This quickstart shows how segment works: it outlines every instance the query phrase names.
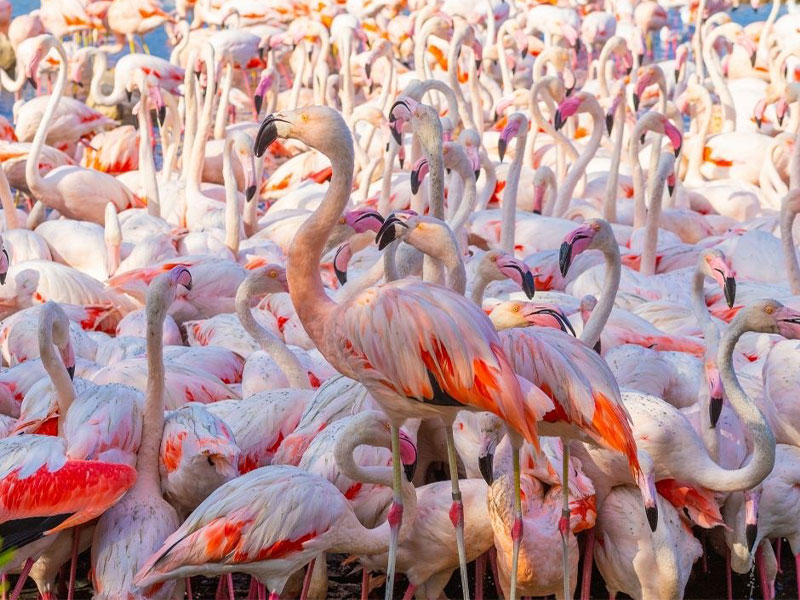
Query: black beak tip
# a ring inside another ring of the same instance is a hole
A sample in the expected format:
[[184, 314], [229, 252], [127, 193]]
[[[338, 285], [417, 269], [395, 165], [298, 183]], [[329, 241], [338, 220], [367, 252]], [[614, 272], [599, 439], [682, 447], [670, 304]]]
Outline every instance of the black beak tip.
[[735, 302], [736, 288], [736, 280], [732, 277], [728, 277], [725, 281], [724, 289], [724, 293], [728, 307], [732, 309]]
[[256, 156], [260, 158], [264, 155], [268, 146], [276, 140], [278, 136], [277, 128], [273, 120], [268, 116], [262, 123], [257, 134], [254, 151]]
[[500, 162], [503, 162], [507, 146], [505, 140], [501, 139], [498, 142], [498, 152], [500, 160]]
[[668, 192], [670, 197], [672, 196], [674, 191], [675, 187], [674, 185], [668, 185]]
[[263, 103], [263, 96], [259, 94], [258, 94], [254, 96], [254, 104], [256, 111], [256, 113], [260, 113], [261, 108]]
[[35, 91], [38, 87], [38, 86], [34, 78], [32, 77], [28, 77], [27, 80], [28, 82], [33, 88]]
[[784, 119], [784, 115], [780, 115], [782, 116], [778, 116], [777, 118], [779, 126], [783, 126], [782, 125]]
[[247, 188], [246, 193], [246, 199], [248, 202], [252, 200], [255, 197], [257, 189], [256, 185], [252, 185]]
[[751, 67], [755, 67], [756, 60], [757, 58], [757, 54], [755, 53], [750, 57]]
[[679, 155], [681, 150], [681, 146], [679, 146], [674, 149], [674, 155], [676, 159]]
[[74, 380], [75, 368], [75, 366], [73, 365], [69, 367], [67, 367], [67, 371], [71, 380]]
[[571, 262], [571, 245], [566, 241], [561, 244], [559, 255], [559, 266], [562, 277], [566, 276], [570, 266]]
[[366, 66], [365, 64], [365, 72], [367, 79], [371, 79], [371, 70], [372, 68], [371, 64], [367, 64]]
[[521, 50], [521, 56], [523, 60], [527, 57], [528, 51], [527, 47], [526, 47]]
[[719, 397], [712, 397], [710, 400], [709, 411], [710, 427], [715, 428], [721, 414], [722, 407], [723, 403], [723, 398]]
[[474, 172], [476, 182], [478, 181], [480, 174], [480, 169], [476, 170]]
[[334, 271], [337, 278], [337, 279], [342, 286], [346, 284], [347, 280], [347, 273], [344, 271], [339, 270], [338, 268], [334, 267]]
[[748, 546], [748, 551], [752, 552], [756, 540], [757, 534], [757, 524], [746, 524], [746, 538]]
[[646, 507], [646, 514], [649, 526], [651, 531], [655, 532], [657, 528], [658, 520], [658, 511], [657, 507], [653, 506], [654, 507]]
[[393, 138], [398, 145], [402, 145], [402, 139], [401, 134], [398, 130], [393, 127], [391, 129], [391, 133]]
[[565, 90], [565, 94], [568, 98], [572, 94], [575, 88], [574, 86], [570, 87]]
[[410, 182], [412, 194], [416, 195], [418, 193], [421, 183], [419, 178], [419, 174], [417, 170], [412, 170], [410, 178]]
[[159, 125], [163, 127], [166, 117], [166, 106], [161, 106], [158, 110], [157, 114]]
[[633, 100], [633, 105], [635, 110], [638, 111], [640, 103], [640, 98], [638, 94], [633, 94], [632, 98]]
[[602, 355], [602, 347], [601, 340], [598, 340], [593, 349], [598, 355]]
[[605, 119], [608, 135], [611, 135], [613, 127], [613, 116], [612, 114], [608, 114]]
[[532, 273], [528, 272], [523, 276], [523, 290], [525, 294], [528, 299], [533, 299], [535, 295], [535, 281]]
[[412, 464], [404, 464], [403, 467], [404, 471], [407, 481], [411, 482], [412, 481], [416, 471], [417, 463], [415, 460]]
[[479, 457], [479, 469], [483, 478], [490, 487], [493, 483], [494, 479], [493, 466], [493, 454], [487, 454]]
[[564, 123], [561, 114], [559, 110], [556, 110], [554, 118], [554, 126], [556, 130], [556, 131], [560, 130]]
[[679, 82], [680, 74], [680, 73], [677, 69], [674, 74], [675, 83], [677, 84]]
[[7, 274], [8, 273], [0, 273], [0, 285], [4, 285], [6, 280]]
[[132, 91], [128, 90], [126, 90], [126, 93], [127, 101], [130, 102], [132, 97]]

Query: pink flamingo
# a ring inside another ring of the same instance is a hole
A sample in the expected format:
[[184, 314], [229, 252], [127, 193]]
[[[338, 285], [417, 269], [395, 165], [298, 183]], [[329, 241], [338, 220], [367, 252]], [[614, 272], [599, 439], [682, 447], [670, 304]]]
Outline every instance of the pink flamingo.
[[[149, 559], [136, 576], [136, 582], [141, 587], [153, 585], [161, 581], [198, 574], [210, 575], [237, 572], [251, 574], [270, 589], [270, 600], [277, 600], [289, 577], [321, 553], [329, 551], [360, 555], [376, 554], [386, 551], [391, 518], [372, 530], [359, 522], [349, 502], [336, 486], [321, 477], [291, 466], [270, 466], [257, 469], [225, 484], [212, 493], [163, 544]], [[381, 416], [376, 425], [376, 412], [366, 412], [357, 416], [339, 439], [335, 451], [336, 461], [344, 474], [354, 481], [387, 486], [393, 483], [392, 469], [384, 467], [363, 468], [354, 461], [353, 454], [356, 447], [363, 444], [390, 447], [394, 436], [390, 432], [389, 421]], [[412, 527], [416, 511], [416, 496], [410, 483], [403, 481], [402, 494], [410, 516], [402, 522], [401, 534], [404, 539]], [[262, 499], [254, 504], [254, 497]]]
[[[298, 139], [328, 156], [332, 164], [332, 180], [322, 204], [297, 232], [286, 263], [291, 299], [306, 330], [325, 358], [339, 371], [362, 382], [393, 422], [394, 502], [390, 513], [393, 523], [387, 574], [387, 599], [392, 595], [398, 526], [403, 517], [400, 484], [399, 426], [408, 418], [441, 416], [451, 425], [457, 411], [465, 408], [494, 411], [525, 439], [537, 445], [536, 422], [551, 404], [541, 391], [515, 376], [486, 315], [468, 299], [447, 289], [418, 282], [400, 281], [363, 291], [339, 306], [325, 294], [318, 270], [324, 243], [347, 204], [352, 186], [354, 155], [351, 133], [340, 114], [326, 107], [313, 107], [268, 116], [262, 123], [256, 141], [256, 155], [260, 157], [277, 137]], [[458, 489], [458, 473], [451, 427], [446, 427], [453, 492], [452, 518], [457, 530], [463, 592], [468, 595], [463, 537], [463, 510]], [[375, 328], [390, 328], [391, 336]], [[402, 353], [405, 360], [397, 361], [397, 354]], [[520, 509], [517, 516], [521, 529]]]
[[[148, 379], [143, 421], [143, 432], [137, 460], [137, 480], [130, 492], [112, 511], [107, 511], [97, 523], [92, 546], [93, 581], [96, 596], [102, 598], [119, 598], [140, 590], [134, 586], [133, 576], [147, 558], [179, 525], [178, 517], [174, 509], [162, 498], [159, 474], [159, 453], [164, 425], [164, 402], [165, 372], [163, 359], [162, 334], [163, 321], [179, 286], [191, 287], [192, 279], [190, 272], [185, 267], [177, 267], [158, 277], [151, 283], [147, 299], [148, 322], [147, 341]], [[143, 590], [152, 598], [169, 598], [174, 586], [166, 585], [156, 589]]]
[[[48, 101], [47, 108], [39, 124], [26, 165], [26, 180], [33, 195], [50, 207], [55, 208], [65, 217], [104, 223], [106, 203], [112, 202], [119, 211], [138, 205], [138, 201], [132, 192], [110, 175], [91, 170], [71, 166], [53, 170], [44, 177], [38, 171], [38, 160], [51, 120], [63, 93], [66, 82], [66, 55], [62, 45], [52, 35], [43, 35], [38, 38], [39, 57], [43, 57], [52, 48], [56, 48], [61, 59], [56, 86]], [[38, 60], [34, 60], [34, 67]]]
[[109, 29], [115, 34], [125, 36], [128, 40], [131, 54], [134, 54], [134, 35], [139, 35], [143, 49], [149, 54], [149, 48], [141, 37], [172, 19], [161, 7], [157, 0], [113, 0], [108, 8], [106, 17]]

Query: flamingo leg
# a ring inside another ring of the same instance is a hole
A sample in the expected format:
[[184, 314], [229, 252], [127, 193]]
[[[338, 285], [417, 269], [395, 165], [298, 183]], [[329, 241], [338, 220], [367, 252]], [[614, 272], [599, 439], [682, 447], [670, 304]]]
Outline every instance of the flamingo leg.
[[2, 600], [7, 600], [7, 585], [8, 583], [7, 576], [4, 572], [2, 576], [0, 579], [0, 584], [2, 587]]
[[266, 588], [265, 585], [260, 582], [258, 582], [258, 600], [267, 600]]
[[483, 586], [485, 575], [487, 557], [485, 552], [475, 560], [475, 600], [483, 600]]
[[369, 592], [369, 573], [366, 567], [362, 567], [362, 579], [361, 600], [368, 600]]
[[80, 531], [80, 526], [75, 526], [73, 530], [72, 549], [70, 566], [68, 594], [67, 596], [68, 600], [73, 600], [75, 585], [76, 574]]
[[187, 600], [193, 600], [192, 590], [191, 585], [191, 579], [192, 578], [189, 577], [185, 578], [186, 592], [186, 596]]
[[403, 597], [403, 600], [412, 600], [416, 587], [415, 585], [411, 584], [410, 583]]
[[495, 593], [499, 598], [500, 594], [500, 582], [498, 570], [497, 565], [496, 554], [496, 550], [494, 546], [491, 546], [488, 552], [489, 556], [489, 562], [491, 567], [493, 578]]
[[564, 598], [570, 600], [569, 557], [568, 537], [569, 531], [570, 512], [569, 507], [569, 489], [568, 485], [569, 471], [569, 463], [570, 451], [568, 442], [562, 439], [563, 454], [562, 469], [562, 511], [558, 526], [561, 534], [562, 546], [562, 564], [563, 576]]
[[134, 40], [132, 35], [129, 35], [128, 38], [130, 53], [134, 55], [135, 51]]
[[729, 548], [726, 554], [726, 575], [727, 597], [728, 600], [732, 600], [732, 580], [731, 557], [731, 552]]
[[29, 573], [34, 563], [33, 558], [29, 557], [24, 564], [22, 571], [16, 584], [10, 596], [10, 600], [17, 600], [23, 589]]
[[510, 600], [516, 600], [519, 553], [523, 529], [521, 501], [520, 468], [519, 448], [515, 447], [512, 453], [513, 461], [514, 485], [515, 499], [514, 497], [515, 509], [515, 517], [511, 532], [513, 545], [512, 554], [512, 560], [510, 584]]
[[315, 565], [316, 557], [309, 562], [307, 566], [306, 571], [303, 582], [301, 593], [300, 600], [307, 600], [307, 596], [310, 585], [311, 579]]
[[781, 557], [782, 551], [782, 538], [779, 537], [776, 541], [775, 548], [775, 552], [777, 563], [777, 573], [780, 574], [782, 573]]
[[399, 431], [398, 426], [392, 425], [391, 429], [393, 480], [393, 501], [387, 519], [390, 524], [390, 541], [386, 574], [385, 595], [385, 600], [393, 600], [393, 592], [396, 558], [398, 543], [399, 529], [402, 521], [403, 507], [401, 492], [402, 480]]
[[280, 600], [280, 598], [279, 593], [275, 591], [271, 591], [269, 595], [269, 600]]
[[469, 600], [469, 591], [464, 533], [464, 514], [463, 503], [459, 485], [457, 459], [453, 434], [452, 424], [445, 427], [446, 435], [448, 458], [452, 487], [452, 498], [453, 502], [450, 511], [450, 519], [456, 529], [457, 546], [459, 558], [461, 580], [463, 596], [464, 600]]
[[767, 579], [767, 574], [766, 563], [763, 550], [760, 544], [756, 552], [756, 558], [755, 558], [762, 595], [763, 600], [771, 600], [771, 587]]
[[796, 572], [796, 581], [798, 594], [798, 598], [800, 598], [800, 554], [799, 554], [794, 557], [795, 558]]
[[584, 560], [581, 587], [581, 600], [589, 600], [590, 596], [591, 579], [593, 562], [593, 549], [595, 538], [595, 529], [591, 528], [588, 532], [584, 552]]

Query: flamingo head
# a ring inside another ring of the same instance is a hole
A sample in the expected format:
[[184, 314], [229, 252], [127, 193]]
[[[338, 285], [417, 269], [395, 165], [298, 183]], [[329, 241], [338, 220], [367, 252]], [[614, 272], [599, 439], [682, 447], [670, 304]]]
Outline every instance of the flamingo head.
[[637, 82], [632, 96], [634, 109], [638, 111], [641, 98], [647, 88], [663, 79], [663, 73], [658, 65], [647, 65], [639, 69]]
[[676, 158], [679, 154], [682, 146], [682, 133], [667, 117], [663, 116], [660, 122], [660, 127], [656, 129], [657, 132], [666, 135], [672, 145], [674, 154]]
[[721, 250], [713, 248], [702, 252], [699, 259], [702, 272], [716, 281], [723, 290], [728, 307], [732, 308], [735, 302], [736, 288], [735, 274], [730, 262]]
[[753, 111], [753, 116], [755, 120], [758, 127], [761, 127], [766, 110], [767, 106], [767, 98], [760, 98], [756, 104]]
[[723, 388], [720, 373], [715, 360], [707, 360], [704, 365], [706, 378], [710, 397], [709, 408], [709, 420], [711, 428], [715, 428], [721, 413], [723, 402]]
[[10, 261], [9, 256], [7, 251], [4, 247], [2, 237], [0, 237], [0, 285], [4, 285], [6, 280], [7, 275], [10, 265]]
[[561, 245], [559, 256], [559, 265], [562, 276], [566, 276], [570, 266], [575, 257], [587, 249], [598, 249], [616, 242], [613, 232], [607, 221], [600, 219], [590, 219], [567, 235]]
[[179, 265], [172, 268], [167, 274], [168, 282], [173, 286], [181, 285], [188, 290], [192, 290], [192, 276], [188, 268]]
[[496, 329], [500, 330], [510, 328], [534, 326], [553, 328], [575, 336], [575, 332], [569, 320], [562, 310], [555, 304], [520, 301], [502, 301], [492, 308], [489, 317]]
[[399, 435], [400, 441], [400, 455], [406, 477], [408, 481], [412, 480], [416, 471], [417, 463], [417, 448], [410, 436], [404, 429], [400, 429]]
[[423, 156], [415, 163], [411, 170], [410, 181], [412, 194], [417, 194], [422, 182], [427, 174], [429, 173], [430, 167], [427, 159]]
[[347, 283], [347, 270], [349, 263], [352, 258], [353, 254], [351, 245], [349, 241], [343, 243], [337, 250], [333, 262], [333, 266], [335, 274], [341, 286]]
[[505, 432], [505, 427], [502, 420], [493, 414], [488, 412], [478, 413], [478, 424], [480, 444], [478, 456], [479, 468], [482, 475], [487, 484], [491, 486], [494, 480], [494, 453]]
[[266, 94], [267, 90], [269, 90], [277, 80], [277, 73], [272, 69], [265, 69], [262, 74], [254, 93], [254, 105], [256, 109], [256, 113], [260, 113], [261, 108], [263, 104], [263, 99]]
[[404, 124], [409, 121], [413, 113], [420, 103], [407, 96], [402, 96], [393, 104], [389, 112], [389, 117], [388, 117], [390, 129], [394, 138], [398, 145], [402, 145], [402, 134]]
[[289, 138], [296, 139], [317, 150], [329, 150], [336, 153], [342, 159], [354, 153], [351, 133], [341, 114], [327, 106], [312, 106], [295, 110], [271, 114], [262, 121], [257, 134], [254, 147], [256, 157], [262, 158], [269, 145], [279, 138]]
[[510, 279], [519, 285], [522, 290], [529, 299], [533, 298], [535, 293], [535, 287], [534, 276], [526, 263], [498, 250], [490, 250], [484, 254], [481, 260], [480, 267], [483, 275], [490, 280]]
[[519, 135], [521, 131], [526, 130], [528, 122], [526, 117], [521, 113], [517, 112], [509, 116], [506, 125], [501, 132], [498, 141], [498, 150], [500, 161], [502, 162], [509, 142], [515, 137]]
[[567, 118], [581, 112], [588, 97], [586, 93], [581, 92], [567, 97], [561, 102], [556, 110], [554, 118], [554, 125], [556, 130], [560, 130], [565, 123]]
[[758, 510], [762, 489], [760, 485], [758, 487], [744, 491], [745, 501], [745, 528], [748, 551], [752, 552], [757, 536], [757, 530]]
[[377, 233], [385, 221], [378, 211], [370, 208], [359, 208], [351, 210], [345, 211], [342, 217], [343, 223], [349, 226], [358, 234], [370, 231]]
[[404, 210], [394, 212], [387, 217], [376, 236], [376, 241], [379, 250], [382, 250], [392, 242], [407, 235], [410, 228], [414, 221], [418, 216], [416, 212], [411, 210]]

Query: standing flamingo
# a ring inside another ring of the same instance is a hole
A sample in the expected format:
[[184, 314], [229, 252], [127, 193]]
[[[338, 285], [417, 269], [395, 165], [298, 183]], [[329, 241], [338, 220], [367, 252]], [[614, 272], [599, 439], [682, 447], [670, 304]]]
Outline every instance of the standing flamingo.
[[[277, 137], [297, 139], [325, 154], [332, 162], [332, 179], [322, 203], [297, 232], [288, 256], [287, 271], [291, 299], [307, 332], [325, 358], [340, 372], [362, 382], [392, 420], [393, 481], [394, 499], [391, 513], [398, 523], [402, 518], [399, 426], [409, 417], [443, 417], [451, 426], [446, 427], [453, 494], [452, 520], [457, 529], [463, 592], [467, 598], [466, 559], [463, 541], [463, 508], [458, 487], [458, 473], [451, 425], [457, 411], [465, 408], [493, 411], [528, 441], [537, 445], [536, 422], [551, 404], [541, 391], [514, 375], [490, 321], [482, 310], [459, 294], [435, 285], [411, 281], [400, 281], [366, 289], [339, 306], [324, 293], [318, 265], [326, 239], [339, 220], [349, 198], [353, 177], [354, 153], [351, 135], [342, 116], [328, 107], [313, 107], [270, 115], [262, 123], [256, 141], [256, 155], [260, 157]], [[392, 598], [398, 527], [393, 525], [387, 573], [386, 598]], [[521, 503], [517, 501], [517, 522], [521, 528]], [[515, 462], [515, 478], [519, 476], [518, 462]]]

